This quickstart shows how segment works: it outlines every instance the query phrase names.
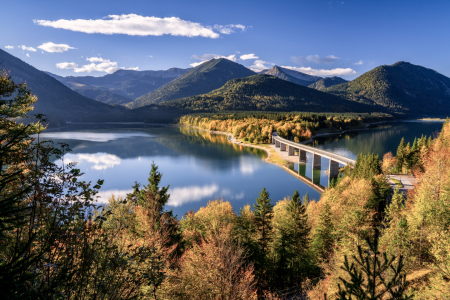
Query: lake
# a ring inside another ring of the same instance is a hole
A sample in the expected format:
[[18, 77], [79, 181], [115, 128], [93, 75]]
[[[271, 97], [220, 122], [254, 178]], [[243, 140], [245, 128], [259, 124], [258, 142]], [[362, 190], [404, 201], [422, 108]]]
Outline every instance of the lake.
[[[68, 128], [47, 131], [41, 134], [42, 138], [67, 143], [73, 151], [64, 156], [65, 162], [78, 162], [78, 166], [84, 174], [82, 180], [95, 182], [99, 179], [104, 179], [104, 184], [99, 194], [101, 203], [106, 203], [111, 194], [118, 196], [124, 196], [131, 191], [134, 183], [148, 184], [147, 180], [153, 161], [158, 166], [162, 176], [161, 186], [170, 185], [169, 192], [171, 196], [166, 208], [171, 209], [180, 218], [187, 212], [205, 206], [209, 200], [222, 199], [230, 201], [236, 212], [246, 204], [253, 204], [264, 186], [269, 192], [273, 203], [293, 194], [296, 188], [303, 197], [307, 192], [311, 199], [316, 200], [320, 199], [320, 193], [307, 184], [276, 165], [265, 162], [266, 153], [262, 150], [244, 147], [229, 143], [225, 135], [214, 135], [207, 132], [187, 128], [129, 124], [96, 125], [92, 124], [80, 125], [71, 124]], [[405, 137], [406, 141], [412, 142], [416, 136], [433, 134], [441, 129], [443, 123], [431, 122], [392, 122], [375, 126], [367, 130], [320, 137], [312, 145], [353, 158], [358, 152], [382, 154], [388, 151], [395, 152], [401, 137]], [[299, 167], [306, 177], [311, 178], [312, 169], [310, 163], [303, 165], [294, 164], [290, 167], [297, 171]], [[321, 185], [327, 186], [327, 174], [322, 170], [317, 174]], [[329, 161], [323, 161], [322, 165], [327, 166]]]

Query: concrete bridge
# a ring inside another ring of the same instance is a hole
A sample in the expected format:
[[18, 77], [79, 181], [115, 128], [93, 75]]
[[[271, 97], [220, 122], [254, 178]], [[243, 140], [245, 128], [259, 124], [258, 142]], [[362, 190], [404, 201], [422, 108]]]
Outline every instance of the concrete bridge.
[[328, 171], [329, 183], [331, 178], [336, 178], [339, 173], [339, 165], [355, 165], [356, 161], [352, 159], [327, 151], [291, 141], [290, 141], [279, 136], [274, 132], [272, 135], [272, 142], [276, 148], [280, 148], [280, 151], [286, 151], [289, 156], [298, 156], [299, 169], [298, 171], [300, 176], [303, 170], [304, 173], [305, 171], [304, 163], [305, 165], [307, 161], [307, 153], [312, 153], [312, 176], [311, 181], [316, 184], [320, 185], [320, 178], [314, 178], [314, 170], [321, 170], [322, 166], [321, 162], [321, 158], [325, 156], [329, 161]]

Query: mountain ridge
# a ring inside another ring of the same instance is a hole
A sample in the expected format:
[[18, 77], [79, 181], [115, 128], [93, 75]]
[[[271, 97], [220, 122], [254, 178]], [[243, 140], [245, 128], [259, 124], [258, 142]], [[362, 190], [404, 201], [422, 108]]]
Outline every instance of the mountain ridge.
[[258, 73], [262, 74], [274, 76], [284, 80], [298, 84], [304, 86], [308, 86], [315, 82], [322, 79], [321, 77], [313, 76], [300, 72], [281, 67], [275, 65], [275, 66], [270, 69], [264, 70]]

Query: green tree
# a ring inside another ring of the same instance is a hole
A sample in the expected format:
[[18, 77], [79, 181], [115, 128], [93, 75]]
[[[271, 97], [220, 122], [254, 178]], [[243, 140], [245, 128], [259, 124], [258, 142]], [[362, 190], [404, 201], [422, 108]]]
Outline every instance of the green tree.
[[324, 203], [323, 208], [319, 216], [319, 222], [317, 226], [316, 230], [313, 236], [312, 247], [316, 256], [319, 261], [324, 261], [328, 260], [329, 256], [332, 252], [334, 243], [333, 234], [333, 224], [331, 218], [330, 204]]
[[[268, 245], [272, 238], [272, 230], [273, 206], [269, 197], [269, 194], [264, 187], [256, 200], [256, 204], [254, 204], [255, 224], [256, 230], [258, 234], [258, 241], [261, 251], [260, 259], [261, 261], [261, 268], [265, 271], [266, 264], [266, 260], [268, 249]], [[265, 272], [263, 271], [263, 277], [265, 277]]]
[[397, 150], [396, 156], [397, 160], [396, 168], [397, 172], [402, 173], [403, 171], [403, 167], [405, 160], [405, 153], [406, 145], [405, 140], [406, 139], [402, 138]]
[[374, 240], [366, 239], [367, 244], [369, 245], [370, 253], [363, 251], [361, 245], [358, 245], [358, 256], [353, 256], [354, 261], [350, 264], [346, 255], [344, 265], [342, 268], [349, 276], [351, 280], [347, 281], [340, 276], [343, 286], [339, 285], [338, 299], [347, 300], [354, 299], [353, 296], [357, 299], [377, 300], [386, 299], [412, 299], [412, 296], [404, 295], [409, 284], [406, 280], [406, 276], [403, 272], [403, 258], [401, 255], [395, 265], [396, 256], [392, 256], [389, 260], [386, 253], [381, 254], [378, 249], [378, 245], [379, 231], [375, 230]]

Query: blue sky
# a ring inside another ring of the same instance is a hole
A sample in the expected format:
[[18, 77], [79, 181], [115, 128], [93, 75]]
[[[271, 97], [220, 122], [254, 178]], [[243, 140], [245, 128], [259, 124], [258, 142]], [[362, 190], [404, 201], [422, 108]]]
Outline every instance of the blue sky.
[[430, 68], [450, 77], [450, 61], [448, 57], [450, 46], [450, 1], [320, 1], [220, 1], [112, 1], [49, 1], [35, 1], [5, 1], [0, 11], [3, 27], [0, 32], [1, 48], [41, 70], [48, 71], [65, 76], [102, 76], [121, 68], [145, 70], [162, 70], [174, 67], [187, 68], [216, 56], [226, 57], [255, 70], [271, 67], [275, 65], [289, 67], [312, 75], [327, 76], [337, 75], [347, 79], [352, 79], [379, 65], [390, 64], [403, 60]]

